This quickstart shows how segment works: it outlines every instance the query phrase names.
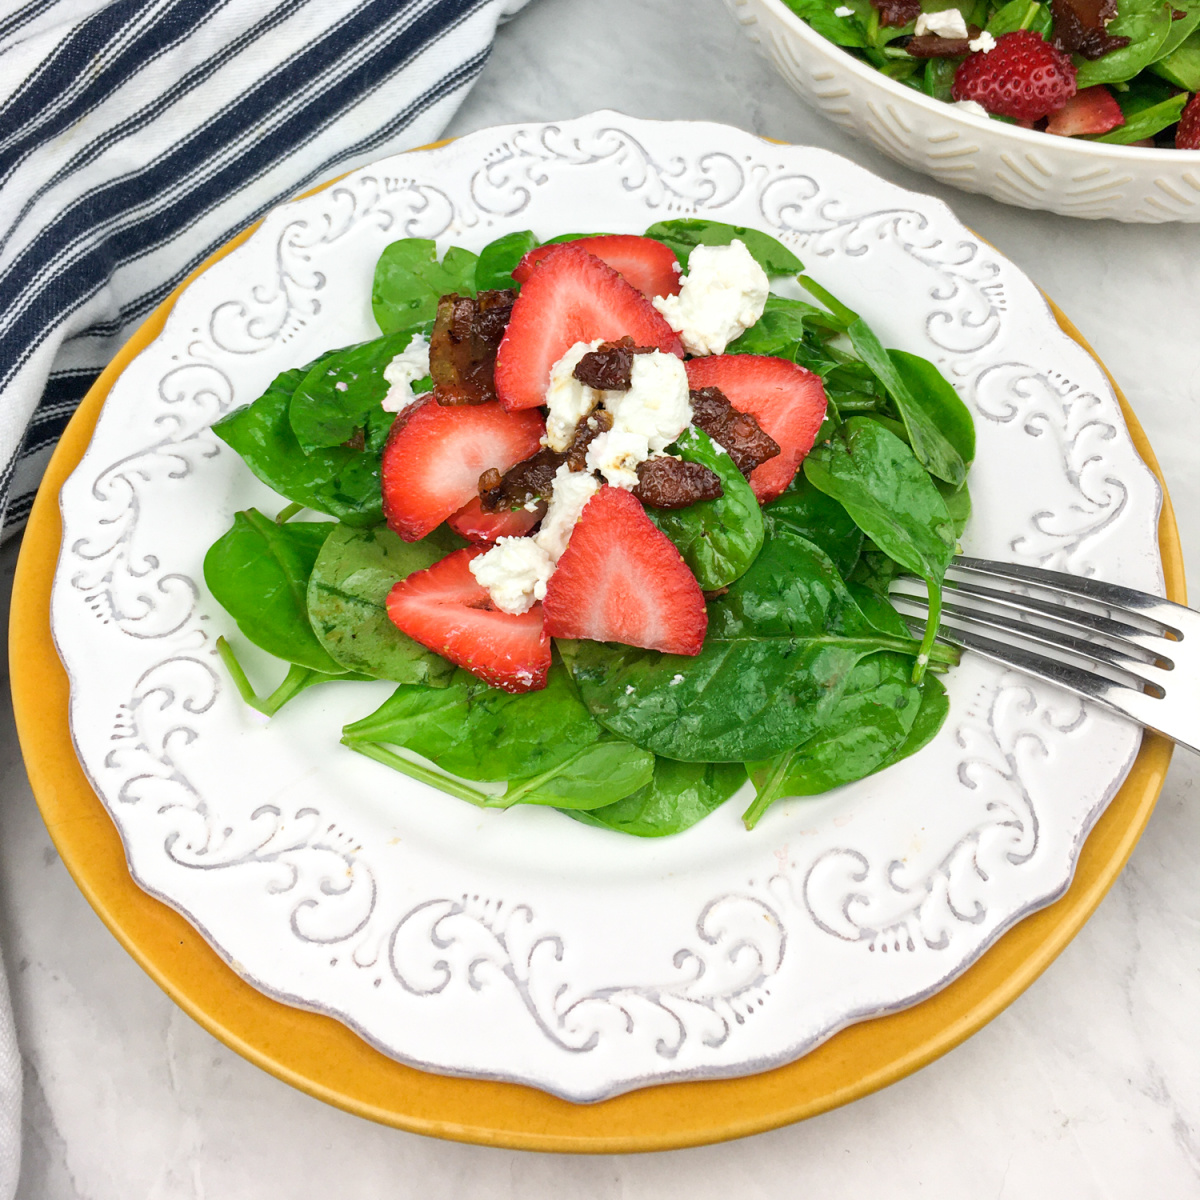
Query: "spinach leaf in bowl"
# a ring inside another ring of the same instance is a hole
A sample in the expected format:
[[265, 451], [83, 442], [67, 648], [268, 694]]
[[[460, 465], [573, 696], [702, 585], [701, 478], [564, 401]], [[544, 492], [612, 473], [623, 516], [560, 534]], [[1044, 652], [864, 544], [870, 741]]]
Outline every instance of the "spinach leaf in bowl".
[[1172, 7], [1164, 0], [1118, 0], [1118, 14], [1108, 25], [1106, 31], [1108, 35], [1130, 37], [1130, 45], [1109, 52], [1094, 60], [1077, 60], [1076, 86], [1081, 90], [1094, 85], [1118, 83], [1132, 79], [1160, 57], [1171, 33]]

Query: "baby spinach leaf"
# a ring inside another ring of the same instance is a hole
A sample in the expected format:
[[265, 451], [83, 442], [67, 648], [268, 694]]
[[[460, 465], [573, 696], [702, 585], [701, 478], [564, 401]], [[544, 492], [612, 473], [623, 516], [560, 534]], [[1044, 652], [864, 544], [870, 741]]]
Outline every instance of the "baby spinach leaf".
[[658, 757], [655, 761], [652, 781], [616, 803], [582, 812], [570, 813], [584, 823], [642, 837], [659, 837], [680, 832], [702, 820], [737, 791], [746, 781], [746, 770], [741, 763], [686, 763]]
[[827, 555], [806, 540], [782, 528], [769, 537], [751, 569], [721, 598], [710, 603], [708, 632], [700, 655], [688, 657], [591, 642], [563, 642], [558, 645], [590, 712], [607, 729], [665, 757], [693, 762], [742, 761], [770, 757], [813, 736], [836, 705], [856, 663], [884, 648], [910, 654], [918, 650], [915, 641], [883, 635], [864, 618]]
[[847, 580], [848, 589], [865, 616], [874, 627], [884, 633], [899, 637], [911, 636], [908, 626], [888, 598], [887, 593], [877, 591], [863, 584]]
[[[953, 80], [958, 64], [954, 59], [931, 58], [927, 60], [921, 83], [921, 90], [932, 98], [949, 103], [952, 99]], [[1033, 3], [1035, 0], [1014, 0], [1018, 4]]]
[[429, 333], [432, 327], [424, 325], [410, 328], [343, 349], [324, 357], [308, 371], [293, 393], [289, 408], [289, 419], [300, 448], [306, 455], [320, 449], [341, 447], [365, 430], [371, 450], [381, 450], [394, 415], [382, 412], [381, 403], [391, 387], [382, 374], [393, 358], [405, 350], [415, 335]]
[[512, 273], [526, 253], [541, 244], [533, 232], [526, 230], [503, 235], [483, 248], [476, 263], [474, 280], [476, 291], [510, 289], [519, 290], [519, 286], [512, 277]]
[[674, 250], [682, 268], [686, 273], [690, 252], [698, 245], [720, 246], [729, 244], [736, 239], [742, 241], [746, 248], [768, 275], [794, 274], [803, 270], [803, 265], [795, 255], [776, 239], [758, 230], [699, 219], [679, 219], [655, 223], [646, 230], [645, 236], [661, 241]]
[[[1178, 122], [1184, 106], [1190, 97], [1185, 93], [1169, 94], [1156, 102], [1146, 103], [1145, 92], [1128, 95], [1118, 95], [1118, 102], [1126, 116], [1126, 123], [1107, 133], [1086, 139], [1111, 144], [1128, 144], [1148, 138]], [[1162, 88], [1170, 92], [1170, 86], [1164, 83]]]
[[451, 293], [467, 296], [475, 295], [476, 255], [457, 247], [450, 247], [439, 264], [435, 242], [427, 239], [408, 238], [393, 242], [385, 248], [376, 265], [372, 290], [372, 310], [382, 332], [386, 334], [408, 329], [434, 319], [438, 300], [443, 295]]
[[1000, 6], [988, 20], [985, 28], [988, 33], [998, 39], [1005, 34], [1024, 29], [1030, 29], [1042, 35], [1044, 39], [1049, 40], [1052, 30], [1052, 18], [1048, 5], [1040, 3], [1036, 0], [1009, 0], [1009, 2]]
[[952, 521], [956, 538], [961, 538], [971, 513], [971, 500], [967, 483], [956, 489], [940, 480], [935, 480], [935, 486], [945, 502]]
[[721, 479], [723, 495], [717, 499], [704, 501], [676, 510], [646, 508], [647, 516], [673, 542], [704, 591], [716, 590], [731, 583], [745, 573], [761, 549], [764, 537], [762, 512], [748, 482], [725, 451], [714, 444], [703, 430], [690, 426], [671, 449], [685, 461], [699, 463], [714, 471]]
[[400, 683], [446, 685], [456, 669], [450, 662], [403, 634], [388, 618], [385, 598], [397, 581], [440, 560], [448, 551], [428, 539], [408, 544], [384, 526], [361, 530], [339, 524], [329, 533], [316, 558], [307, 586], [307, 608], [312, 627], [327, 653], [345, 669]]
[[308, 688], [324, 682], [347, 681], [365, 681], [371, 677], [351, 672], [329, 674], [291, 663], [282, 682], [264, 698], [258, 696], [235, 655], [232, 648], [224, 637], [218, 637], [216, 643], [217, 654], [228, 671], [243, 701], [268, 717], [273, 716], [283, 705]]
[[837, 45], [850, 48], [862, 48], [868, 45], [866, 30], [869, 19], [869, 5], [859, 1], [854, 4], [844, 6], [856, 9], [851, 16], [837, 16], [834, 8], [844, 7], [840, 0], [836, 4], [826, 0], [783, 0], [789, 9], [808, 23], [813, 29]]
[[[924, 390], [920, 401], [910, 388], [908, 378], [910, 371], [916, 370], [906, 361], [904, 368], [882, 346], [873, 332], [860, 317], [849, 326], [848, 334], [855, 349], [863, 361], [873, 371], [895, 403], [908, 433], [913, 452], [921, 464], [932, 474], [957, 486], [966, 479], [967, 463], [947, 434], [939, 427], [938, 420], [946, 411], [943, 392], [927, 398]], [[963, 410], [968, 424], [971, 418], [955, 394], [954, 399]], [[949, 387], [930, 364], [930, 369], [945, 386]], [[970, 443], [973, 452], [974, 430], [970, 426]]]
[[[963, 479], [975, 456], [976, 432], [971, 413], [954, 388], [932, 362], [920, 356], [897, 350], [888, 350], [887, 354], [909, 394], [953, 449], [964, 466]], [[906, 428], [910, 428], [910, 440], [915, 447], [917, 443], [911, 436], [911, 422], [905, 417]], [[953, 484], [962, 482], [952, 478], [947, 481]], [[940, 478], [946, 478], [939, 472], [933, 471]]]
[[921, 688], [909, 682], [909, 662], [897, 654], [877, 654], [857, 664], [841, 697], [827, 719], [813, 737], [771, 759], [747, 764], [747, 770], [756, 789], [756, 797], [742, 817], [747, 829], [752, 829], [768, 807], [780, 798], [815, 795], [867, 776], [883, 765], [893, 751], [903, 743], [914, 723], [921, 701]]
[[[1190, 92], [1200, 91], [1200, 33], [1192, 33], [1179, 45], [1150, 66], [1150, 70], [1165, 80]], [[1130, 115], [1126, 113], [1126, 122], [1130, 122]], [[1120, 104], [1121, 97], [1117, 97]]]
[[295, 503], [357, 525], [377, 524], [382, 518], [379, 452], [358, 451], [342, 447], [303, 454], [287, 416], [292, 394], [308, 371], [308, 367], [290, 370], [279, 375], [260, 398], [218, 420], [212, 431], [234, 449], [261, 481]]
[[782, 496], [766, 505], [763, 512], [770, 520], [772, 530], [783, 528], [795, 533], [813, 543], [826, 553], [844, 578], [848, 577], [858, 560], [864, 540], [862, 532], [840, 504], [813, 486], [802, 473], [798, 472], [788, 489]]
[[819, 374], [825, 375], [838, 364], [838, 360], [823, 345], [821, 337], [841, 332], [837, 319], [818, 307], [796, 300], [772, 294], [768, 296], [762, 318], [726, 347], [726, 353], [744, 353], [768, 355], [793, 361]]
[[[947, 505], [909, 448], [877, 423], [864, 418], [852, 418], [827, 442], [815, 447], [804, 462], [805, 474], [812, 484], [841, 503], [853, 519], [884, 553], [925, 580], [929, 595], [929, 621], [921, 649], [922, 656], [930, 653], [940, 617], [942, 577], [956, 549], [956, 538]], [[925, 662], [919, 658], [914, 681], [919, 682]]]
[[562, 234], [546, 240], [539, 244], [546, 245], [551, 245], [569, 242], [587, 238], [606, 236], [613, 236], [610, 234], [593, 232], [591, 233], [572, 233]]
[[606, 736], [588, 746], [581, 748], [569, 759], [529, 779], [510, 781], [505, 793], [491, 805], [507, 807], [519, 803], [546, 805], [574, 812], [607, 807], [644, 788], [653, 779], [655, 756], [630, 742]]
[[331, 522], [299, 522], [280, 525], [254, 509], [236, 513], [232, 527], [208, 549], [203, 566], [205, 582], [217, 601], [229, 612], [244, 635], [256, 645], [279, 658], [327, 675], [344, 674], [344, 667], [329, 656], [317, 638], [308, 619], [306, 599], [308, 579], [321, 546], [335, 525]]
[[[1159, 59], [1167, 58], [1178, 50], [1200, 26], [1200, 5], [1182, 4], [1178, 7], [1184, 8], [1183, 15], [1177, 18], [1173, 17], [1170, 31], [1159, 50]], [[1172, 10], [1176, 9], [1176, 5], [1172, 3]]]
[[1094, 61], [1077, 60], [1077, 86], [1079, 90], [1099, 84], [1115, 83], [1130, 80], [1159, 57], [1171, 32], [1172, 7], [1163, 0], [1118, 0], [1118, 15], [1106, 26], [1109, 35], [1130, 37], [1130, 45], [1109, 52]]
[[448, 686], [401, 685], [376, 712], [344, 728], [345, 739], [378, 742], [405, 747], [454, 775], [469, 779], [490, 781], [531, 778], [563, 763], [600, 738], [601, 731], [580, 700], [565, 669], [557, 665], [551, 668], [546, 689], [517, 695], [493, 688], [463, 669], [456, 670]]
[[883, 769], [916, 753], [929, 743], [941, 728], [949, 712], [949, 700], [944, 686], [934, 674], [927, 674], [922, 681], [920, 705], [912, 726], [903, 742], [892, 750], [878, 769]]

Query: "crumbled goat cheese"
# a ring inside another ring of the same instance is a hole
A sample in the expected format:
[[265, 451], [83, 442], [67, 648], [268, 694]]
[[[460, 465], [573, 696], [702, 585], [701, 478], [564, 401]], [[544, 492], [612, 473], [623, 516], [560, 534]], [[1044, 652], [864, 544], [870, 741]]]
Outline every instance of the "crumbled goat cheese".
[[347, 382], [343, 381], [337, 381], [334, 385], [336, 391], [343, 392], [348, 390], [349, 386]]
[[469, 567], [479, 584], [487, 590], [493, 602], [502, 611], [515, 614], [527, 612], [536, 602], [545, 598], [547, 584], [585, 506], [599, 488], [599, 482], [589, 472], [572, 472], [564, 463], [556, 472], [553, 491], [538, 533], [532, 536], [500, 538], [492, 549], [472, 560]]
[[625, 689], [625, 694], [630, 695], [634, 693], [635, 689], [633, 685], [627, 685]]
[[854, 15], [854, 9], [847, 6], [841, 6], [834, 9], [834, 15], [840, 18], [846, 18]]
[[917, 18], [914, 32], [916, 36], [931, 34], [946, 38], [961, 39], [968, 37], [968, 29], [960, 9], [953, 8], [941, 12], [929, 13], [921, 13]]
[[764, 310], [769, 290], [768, 277], [740, 240], [735, 239], [727, 246], [697, 246], [690, 255], [687, 275], [681, 277], [681, 291], [677, 296], [654, 297], [652, 302], [674, 331], [679, 334], [686, 350], [693, 355], [721, 354], [732, 340], [758, 321]]
[[953, 102], [953, 106], [962, 111], [969, 114], [985, 118], [990, 119], [989, 113], [982, 105], [975, 101], [971, 100], [958, 101]]
[[599, 483], [589, 471], [572, 472], [566, 463], [558, 468], [554, 478], [553, 489], [546, 514], [534, 539], [555, 565], [565, 550], [572, 531], [587, 503], [599, 488]]
[[607, 391], [603, 393], [604, 404], [614, 420], [611, 430], [598, 435], [588, 446], [587, 469], [599, 471], [610, 485], [630, 489], [637, 485], [637, 466], [675, 440], [687, 427], [692, 417], [686, 370], [676, 355], [655, 352], [634, 356], [631, 373], [631, 386], [628, 391]]
[[391, 385], [382, 402], [383, 411], [398, 413], [414, 401], [411, 384], [430, 375], [429, 342], [422, 333], [413, 335], [405, 350], [394, 357], [384, 370], [384, 379]]
[[532, 537], [501, 537], [490, 551], [471, 560], [468, 565], [479, 584], [487, 590], [493, 602], [501, 611], [515, 615], [523, 614], [545, 596], [547, 583], [554, 569], [554, 563], [544, 549]]
[[984, 29], [977, 38], [971, 39], [968, 43], [968, 48], [973, 52], [982, 52], [987, 53], [991, 51], [996, 47], [997, 39]]
[[544, 443], [555, 451], [562, 452], [568, 449], [573, 439], [578, 422], [589, 415], [600, 402], [605, 394], [582, 383], [573, 376], [574, 369], [586, 354], [597, 349], [603, 342], [599, 339], [589, 343], [579, 342], [573, 344], [551, 369], [549, 385], [545, 397], [548, 413]]
[[676, 673], [669, 682], [669, 686], [676, 686], [684, 681], [684, 675]]

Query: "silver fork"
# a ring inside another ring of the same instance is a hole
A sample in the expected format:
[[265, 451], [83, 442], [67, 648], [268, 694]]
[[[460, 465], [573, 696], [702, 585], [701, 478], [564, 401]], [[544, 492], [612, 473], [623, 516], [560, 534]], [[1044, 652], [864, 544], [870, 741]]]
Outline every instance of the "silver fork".
[[[1098, 702], [1192, 750], [1200, 751], [1200, 612], [1137, 590], [1090, 579], [1026, 566], [960, 556], [953, 560], [945, 581], [943, 615], [938, 638]], [[894, 583], [890, 597], [913, 628], [923, 631], [927, 601], [919, 581], [905, 576]]]

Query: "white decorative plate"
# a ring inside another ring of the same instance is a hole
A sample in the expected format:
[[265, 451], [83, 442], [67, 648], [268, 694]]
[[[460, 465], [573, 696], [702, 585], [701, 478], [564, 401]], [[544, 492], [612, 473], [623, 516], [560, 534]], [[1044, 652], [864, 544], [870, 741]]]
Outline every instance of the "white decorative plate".
[[818, 34], [781, 0], [724, 0], [734, 17], [794, 90], [836, 124], [905, 165], [965, 191], [981, 193], [1008, 204], [1089, 219], [1109, 218], [1136, 223], [1200, 222], [1200, 152], [1096, 143], [1080, 138], [1056, 136], [972, 115], [897, 82]]
[[970, 658], [950, 675], [951, 716], [933, 745], [887, 772], [822, 797], [776, 805], [752, 834], [741, 828], [739, 797], [684, 835], [648, 842], [587, 827], [550, 810], [481, 811], [341, 748], [339, 727], [381, 703], [391, 684], [331, 684], [304, 693], [268, 724], [242, 704], [214, 654], [214, 639], [233, 625], [203, 587], [201, 556], [240, 507], [283, 507], [209, 430], [215, 417], [256, 397], [278, 371], [374, 333], [368, 300], [374, 260], [391, 239], [417, 235], [478, 249], [504, 231], [641, 230], [656, 219], [698, 214], [769, 230], [796, 249], [816, 278], [860, 309], [888, 343], [937, 360], [975, 413], [980, 435], [966, 548], [1162, 591], [1156, 540], [1158, 485], [1137, 456], [1100, 367], [1059, 330], [1037, 290], [1011, 263], [969, 233], [939, 201], [901, 190], [826, 151], [773, 145], [731, 128], [695, 122], [655, 123], [601, 112], [574, 121], [483, 130], [440, 149], [392, 157], [270, 214], [256, 233], [187, 288], [159, 336], [113, 387], [89, 450], [61, 493], [65, 537], [52, 602], [52, 629], [71, 680], [71, 722], [80, 760], [121, 832], [135, 879], [193, 921], [237, 972], [273, 997], [338, 1016], [387, 1054], [434, 1071], [522, 1082], [588, 1102], [658, 1081], [746, 1074], [792, 1060], [847, 1023], [912, 1004], [960, 972], [1006, 928], [1065, 889], [1082, 839], [1125, 775], [1141, 739], [1136, 728], [1080, 702]]

